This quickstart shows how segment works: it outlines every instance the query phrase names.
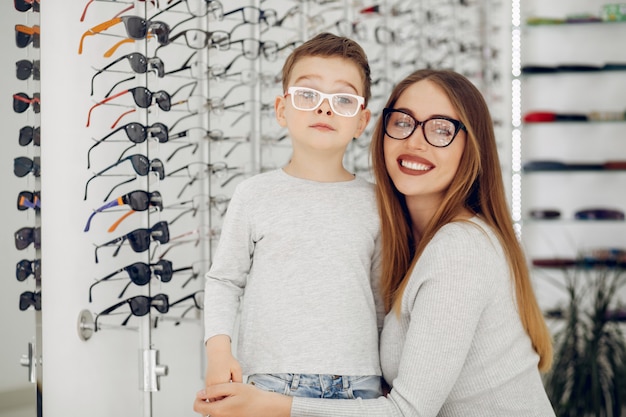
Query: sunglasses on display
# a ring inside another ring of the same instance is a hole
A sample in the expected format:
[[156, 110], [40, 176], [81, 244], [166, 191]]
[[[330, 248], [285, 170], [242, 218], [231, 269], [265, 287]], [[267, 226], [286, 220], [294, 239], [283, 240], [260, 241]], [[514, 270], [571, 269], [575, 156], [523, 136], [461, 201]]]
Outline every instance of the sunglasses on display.
[[[161, 212], [163, 209], [162, 197], [159, 191], [149, 192], [142, 190], [136, 190], [119, 197], [114, 200], [109, 202], [93, 211], [89, 217], [84, 229], [85, 232], [89, 231], [91, 222], [94, 216], [98, 213], [111, 208], [125, 205], [129, 205], [131, 209], [130, 213], [147, 210], [151, 207], [156, 207]], [[115, 223], [113, 231], [121, 221], [127, 217], [129, 213], [126, 213], [122, 218]]]
[[24, 25], [18, 23], [15, 27], [15, 36], [16, 44], [18, 48], [25, 48], [32, 43], [34, 48], [40, 48], [40, 25], [35, 25], [31, 27]]
[[450, 145], [460, 130], [467, 130], [463, 123], [457, 120], [443, 116], [435, 117], [422, 121], [418, 121], [411, 115], [403, 110], [388, 108], [383, 109], [383, 121], [384, 133], [392, 139], [402, 140], [409, 138], [419, 126], [421, 126], [423, 135], [426, 141], [431, 145], [435, 147], [445, 147]]
[[152, 92], [145, 87], [141, 86], [128, 89], [120, 92], [112, 96], [110, 96], [95, 104], [89, 109], [87, 123], [86, 127], [90, 127], [91, 113], [97, 107], [103, 105], [114, 99], [122, 96], [130, 92], [136, 105], [141, 108], [149, 108], [153, 103], [153, 99], [161, 110], [165, 111], [169, 111], [172, 105], [171, 100], [171, 96], [166, 92], [162, 90], [160, 91]]
[[170, 239], [168, 223], [165, 221], [160, 221], [150, 228], [142, 228], [136, 229], [124, 235], [102, 244], [95, 247], [95, 263], [99, 262], [97, 254], [100, 248], [116, 245], [118, 246], [112, 256], [117, 256], [124, 242], [128, 241], [133, 251], [139, 253], [147, 251], [150, 247], [151, 241], [153, 240], [163, 244], [168, 243]]
[[16, 249], [20, 250], [24, 250], [31, 244], [33, 244], [35, 249], [40, 249], [41, 241], [41, 227], [23, 227], [14, 233], [14, 237]]
[[41, 310], [41, 291], [25, 291], [20, 294], [19, 305], [19, 309], [22, 311], [28, 310], [27, 309], [32, 306], [37, 312]]
[[24, 177], [32, 172], [35, 177], [40, 177], [40, 157], [38, 156], [33, 157], [32, 159], [27, 157], [22, 156], [14, 158], [14, 174], [18, 177]]
[[172, 262], [168, 260], [162, 260], [150, 264], [142, 262], [136, 262], [126, 266], [102, 278], [95, 281], [89, 288], [89, 302], [92, 302], [92, 291], [93, 287], [102, 282], [127, 279], [115, 276], [126, 271], [129, 281], [125, 286], [117, 298], [122, 298], [125, 292], [132, 283], [138, 286], [144, 286], [149, 283], [153, 275], [157, 277], [162, 282], [166, 283], [171, 281], [173, 274], [173, 269]]
[[17, 113], [22, 113], [26, 111], [32, 103], [33, 110], [36, 114], [40, 112], [40, 93], [33, 93], [33, 98], [29, 97], [26, 93], [21, 92], [13, 95], [13, 110]]
[[20, 212], [26, 210], [30, 208], [36, 210], [40, 210], [40, 192], [20, 191], [17, 198], [17, 208]]
[[153, 297], [140, 295], [132, 297], [109, 307], [96, 315], [94, 322], [94, 331], [99, 331], [98, 320], [101, 316], [109, 315], [119, 308], [128, 304], [130, 309], [130, 313], [127, 317], [121, 324], [122, 326], [126, 325], [132, 316], [142, 317], [149, 314], [151, 308], [153, 307], [160, 313], [164, 314], [168, 312], [170, 306], [167, 294], [157, 294]]
[[32, 9], [33, 12], [39, 12], [40, 10], [40, 0], [14, 0], [14, 6], [16, 10], [20, 12], [24, 12], [28, 11]]
[[82, 54], [84, 41], [87, 36], [92, 36], [100, 33], [120, 23], [123, 23], [128, 37], [135, 40], [145, 39], [149, 33], [155, 35], [159, 44], [163, 45], [169, 43], [169, 38], [170, 28], [165, 22], [148, 20], [138, 16], [120, 16], [99, 24], [89, 29], [81, 36], [78, 53]]
[[206, 260], [201, 260], [195, 262], [190, 265], [185, 267], [179, 268], [173, 271], [175, 273], [182, 272], [191, 271], [190, 275], [181, 286], [181, 288], [185, 288], [192, 280], [196, 279], [201, 276], [204, 277], [204, 275], [209, 269], [210, 265], [210, 261]]
[[364, 109], [364, 98], [360, 96], [352, 94], [344, 93], [326, 94], [310, 88], [293, 86], [289, 88], [284, 97], [291, 96], [291, 102], [294, 108], [303, 111], [312, 111], [318, 108], [326, 98], [327, 99], [333, 112], [338, 115], [346, 117], [352, 117], [356, 116], [360, 109]]
[[16, 279], [21, 282], [26, 280], [29, 276], [33, 275], [36, 280], [39, 280], [41, 277], [41, 259], [30, 260], [26, 259], [23, 259], [16, 263]]
[[16, 62], [16, 78], [20, 80], [26, 80], [32, 76], [34, 80], [40, 80], [40, 60], [30, 60], [24, 59]]
[[40, 127], [29, 126], [25, 126], [20, 129], [19, 134], [18, 142], [20, 146], [26, 146], [33, 142], [34, 146], [40, 146]]
[[[125, 132], [128, 139], [135, 144], [141, 144], [147, 140], [148, 136], [156, 138], [159, 143], [165, 143], [170, 139], [168, 127], [162, 123], [158, 122], [149, 126], [136, 122], [132, 122], [115, 129], [104, 137], [96, 141], [89, 149], [87, 155], [87, 168], [91, 167], [90, 158], [90, 153], [94, 148], [121, 131]], [[172, 136], [173, 139], [181, 136]]]
[[162, 60], [158, 57], [149, 58], [138, 52], [133, 52], [120, 57], [96, 72], [92, 77], [91, 82], [91, 95], [94, 95], [94, 79], [100, 74], [107, 71], [116, 64], [125, 60], [129, 62], [131, 69], [138, 74], [144, 74], [153, 69], [159, 78], [164, 77], [165, 73], [164, 64]]
[[[151, 172], [157, 173], [159, 179], [163, 180], [165, 176], [163, 162], [157, 158], [150, 160], [144, 155], [140, 154], [134, 154], [120, 159], [92, 176], [87, 182], [85, 186], [84, 200], [87, 200], [88, 190], [89, 183], [94, 179], [126, 161], [130, 161], [135, 173], [140, 176], [146, 176]], [[107, 200], [112, 192], [114, 190], [119, 186], [130, 182], [136, 179], [136, 175], [134, 178], [124, 181], [121, 183], [116, 185], [107, 195], [104, 200]]]

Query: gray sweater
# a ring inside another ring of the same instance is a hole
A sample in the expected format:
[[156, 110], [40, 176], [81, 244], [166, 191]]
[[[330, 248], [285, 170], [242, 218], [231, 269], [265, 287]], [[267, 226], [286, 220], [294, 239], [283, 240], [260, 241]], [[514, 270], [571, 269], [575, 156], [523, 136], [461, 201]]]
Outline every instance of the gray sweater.
[[345, 182], [323, 183], [295, 178], [279, 169], [244, 180], [238, 185], [233, 195], [223, 222], [219, 244], [210, 269], [206, 275], [204, 314], [205, 322], [205, 340], [217, 334], [233, 335], [237, 313], [241, 307], [237, 355], [245, 375], [260, 373], [302, 373], [356, 375], [380, 375], [378, 334], [384, 315], [376, 287], [372, 291], [372, 282], [377, 283], [379, 276], [379, 223], [372, 184], [360, 178]]
[[293, 398], [291, 417], [394, 417], [435, 417], [543, 417], [555, 415], [546, 394], [537, 368], [538, 358], [520, 321], [509, 271], [501, 245], [489, 227], [475, 217], [472, 223], [454, 223], [444, 226], [435, 236], [416, 265], [402, 299], [400, 318], [393, 311], [387, 315], [381, 337], [381, 360], [384, 378], [394, 387], [388, 396], [370, 400], [328, 400]]

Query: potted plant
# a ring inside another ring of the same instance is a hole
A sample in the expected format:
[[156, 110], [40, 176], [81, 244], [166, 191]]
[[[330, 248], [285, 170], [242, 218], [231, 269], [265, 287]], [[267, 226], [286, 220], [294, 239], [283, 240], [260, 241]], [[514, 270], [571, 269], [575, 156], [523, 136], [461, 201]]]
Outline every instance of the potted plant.
[[567, 304], [564, 309], [551, 312], [548, 316], [558, 317], [561, 325], [554, 335], [554, 364], [551, 371], [545, 377], [545, 386], [558, 417], [619, 417], [626, 406], [626, 341], [622, 327], [626, 317], [621, 309], [620, 291], [626, 283], [626, 265], [620, 252], [609, 251], [607, 256], [581, 256], [572, 266], [562, 267], [567, 295]]

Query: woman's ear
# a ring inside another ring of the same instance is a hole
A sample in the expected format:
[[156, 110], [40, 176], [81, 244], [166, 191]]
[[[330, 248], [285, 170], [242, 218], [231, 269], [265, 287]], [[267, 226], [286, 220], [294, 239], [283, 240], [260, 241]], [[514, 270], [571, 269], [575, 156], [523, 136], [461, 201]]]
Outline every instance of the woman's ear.
[[281, 127], [285, 127], [287, 126], [285, 114], [285, 100], [286, 100], [284, 96], [277, 96], [275, 100], [274, 108], [275, 110], [275, 116], [278, 123]]
[[357, 116], [359, 119], [356, 131], [355, 130], [354, 138], [357, 138], [363, 133], [367, 126], [371, 118], [371, 112], [369, 109], [366, 109], [362, 110], [359, 116]]

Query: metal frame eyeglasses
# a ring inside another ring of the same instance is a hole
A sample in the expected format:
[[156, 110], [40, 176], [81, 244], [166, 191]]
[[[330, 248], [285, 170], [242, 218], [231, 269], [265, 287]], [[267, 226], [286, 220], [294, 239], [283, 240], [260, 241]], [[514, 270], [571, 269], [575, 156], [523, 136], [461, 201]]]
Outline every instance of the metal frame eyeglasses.
[[313, 111], [319, 107], [325, 99], [327, 99], [333, 112], [338, 115], [345, 117], [352, 117], [356, 116], [360, 109], [364, 109], [365, 100], [364, 97], [346, 93], [339, 93], [329, 94], [323, 93], [314, 89], [304, 87], [290, 86], [284, 96], [291, 96], [291, 102], [294, 108], [303, 111]]
[[431, 145], [435, 147], [446, 147], [450, 145], [460, 130], [468, 131], [464, 124], [458, 120], [443, 116], [432, 117], [423, 121], [417, 121], [411, 114], [399, 109], [383, 108], [383, 121], [384, 133], [392, 139], [400, 140], [404, 140], [408, 138], [414, 133], [418, 126], [422, 126], [422, 132], [426, 141]]

